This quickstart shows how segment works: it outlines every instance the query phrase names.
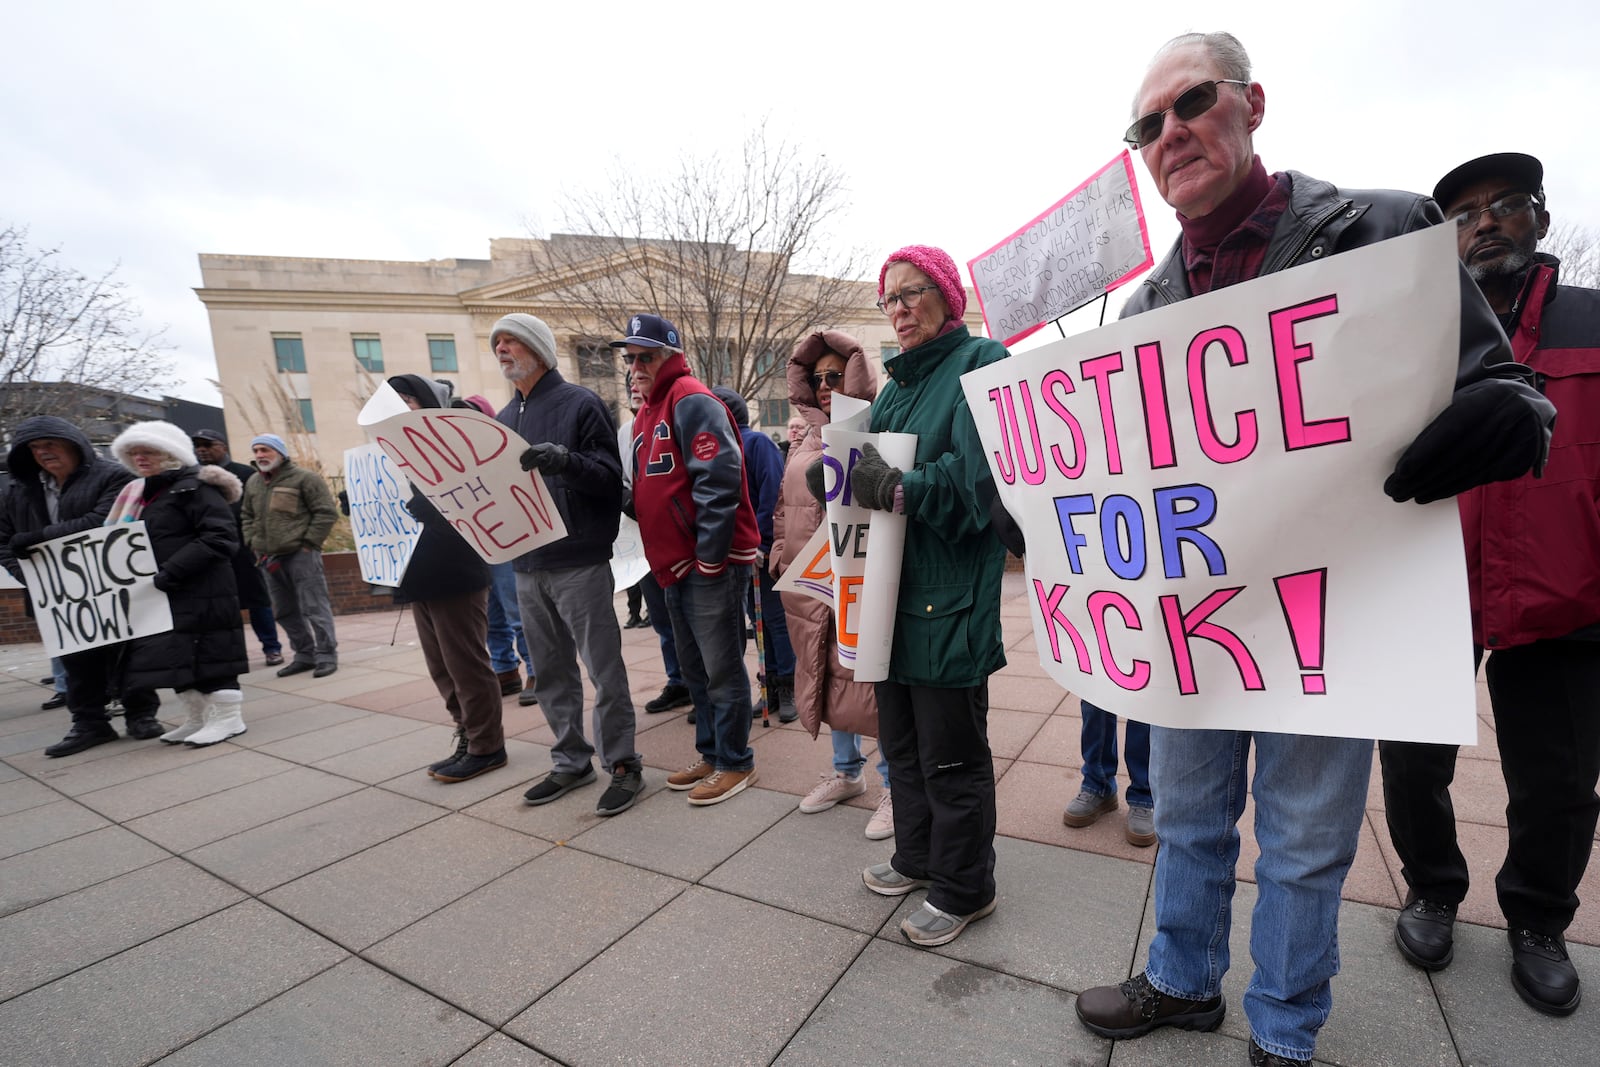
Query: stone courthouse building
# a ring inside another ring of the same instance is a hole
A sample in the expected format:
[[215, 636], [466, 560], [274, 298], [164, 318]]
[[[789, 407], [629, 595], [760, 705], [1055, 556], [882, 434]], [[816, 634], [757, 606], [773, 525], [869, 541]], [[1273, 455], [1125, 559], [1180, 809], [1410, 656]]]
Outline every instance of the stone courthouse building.
[[[413, 262], [201, 254], [202, 285], [196, 292], [208, 311], [229, 436], [236, 457], [245, 457], [250, 437], [266, 430], [285, 436], [298, 459], [338, 475], [344, 450], [366, 442], [355, 416], [375, 388], [393, 374], [415, 373], [452, 382], [458, 395], [482, 394], [499, 406], [512, 395], [489, 348], [489, 330], [504, 313], [527, 312], [543, 318], [555, 330], [563, 376], [593, 389], [625, 416], [622, 363], [605, 343], [618, 336], [630, 307], [606, 313], [595, 296], [594, 280], [617, 267], [597, 239], [556, 236], [549, 239], [492, 239], [488, 259], [453, 259]], [[878, 359], [896, 352], [894, 334], [876, 306], [876, 282], [847, 283], [833, 321], [809, 324], [849, 331]], [[756, 426], [781, 436], [789, 413], [781, 364], [748, 400]], [[968, 317], [976, 331], [982, 321], [974, 309]], [[680, 320], [692, 343], [693, 327]]]

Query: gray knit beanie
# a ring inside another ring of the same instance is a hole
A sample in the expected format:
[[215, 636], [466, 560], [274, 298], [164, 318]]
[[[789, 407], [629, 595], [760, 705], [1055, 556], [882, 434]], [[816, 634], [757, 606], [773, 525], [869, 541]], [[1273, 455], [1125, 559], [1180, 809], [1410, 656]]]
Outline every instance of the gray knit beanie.
[[498, 320], [491, 331], [490, 346], [492, 350], [500, 334], [505, 333], [520, 341], [540, 358], [548, 369], [555, 369], [557, 365], [556, 342], [550, 327], [540, 319], [527, 313], [511, 313]]

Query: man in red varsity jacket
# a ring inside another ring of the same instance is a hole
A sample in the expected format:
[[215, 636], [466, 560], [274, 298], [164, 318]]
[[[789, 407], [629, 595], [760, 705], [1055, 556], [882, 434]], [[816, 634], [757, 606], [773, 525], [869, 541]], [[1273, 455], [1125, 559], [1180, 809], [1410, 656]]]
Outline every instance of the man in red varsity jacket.
[[689, 791], [688, 803], [698, 806], [717, 804], [743, 790], [757, 779], [748, 736], [752, 717], [749, 680], [743, 657], [743, 605], [760, 545], [760, 535], [746, 487], [740, 432], [726, 406], [689, 372], [680, 333], [671, 322], [654, 314], [633, 315], [625, 338], [610, 344], [620, 349], [645, 402], [634, 419], [633, 502], [648, 562], [668, 604], [683, 678], [693, 698], [698, 759], [668, 779], [669, 788]]

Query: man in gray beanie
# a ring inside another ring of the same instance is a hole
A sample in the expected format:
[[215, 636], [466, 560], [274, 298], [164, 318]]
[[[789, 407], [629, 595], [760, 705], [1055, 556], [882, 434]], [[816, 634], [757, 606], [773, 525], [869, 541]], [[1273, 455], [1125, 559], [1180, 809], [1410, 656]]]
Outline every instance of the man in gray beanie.
[[321, 550], [339, 516], [338, 508], [324, 479], [313, 471], [294, 464], [281, 437], [265, 432], [252, 439], [252, 454], [258, 473], [246, 482], [240, 516], [244, 539], [254, 553], [266, 583], [276, 620], [288, 635], [293, 652], [293, 660], [276, 673], [281, 677], [312, 671], [318, 679], [337, 671], [337, 645]]
[[[505, 378], [515, 385], [517, 397], [500, 412], [497, 419], [532, 443], [520, 457], [524, 470], [539, 469], [568, 533], [565, 538], [526, 553], [514, 561], [520, 613], [535, 671], [535, 693], [554, 735], [551, 773], [525, 793], [526, 803], [539, 806], [597, 780], [592, 760], [597, 750], [611, 782], [596, 806], [597, 815], [612, 816], [630, 808], [643, 788], [642, 762], [635, 748], [635, 713], [621, 651], [620, 627], [613, 607], [614, 585], [610, 562], [622, 509], [623, 483], [616, 428], [605, 404], [592, 390], [566, 382], [558, 368], [554, 334], [542, 320], [517, 312], [501, 318], [491, 331], [490, 343]], [[580, 656], [595, 688], [592, 745], [583, 729], [584, 696], [578, 665]]]

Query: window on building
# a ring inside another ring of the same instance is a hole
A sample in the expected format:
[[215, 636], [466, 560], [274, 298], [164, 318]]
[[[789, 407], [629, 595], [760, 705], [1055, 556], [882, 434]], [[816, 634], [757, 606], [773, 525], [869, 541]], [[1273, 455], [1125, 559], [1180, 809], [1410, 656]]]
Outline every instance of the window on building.
[[371, 372], [382, 372], [384, 368], [381, 341], [377, 335], [352, 334], [354, 355], [363, 368]]
[[429, 335], [427, 339], [432, 372], [458, 372], [455, 338], [448, 336]]
[[790, 402], [786, 399], [761, 399], [760, 404], [760, 424], [767, 429], [778, 429], [786, 426], [790, 413]]
[[578, 343], [576, 349], [579, 378], [584, 381], [611, 381], [616, 378], [618, 361], [615, 351], [606, 344], [586, 343]]
[[880, 346], [880, 360], [887, 360], [899, 354], [900, 350], [898, 345], [883, 342]]
[[299, 399], [297, 402], [300, 419], [306, 432], [311, 433], [316, 433], [316, 424], [312, 401], [308, 399]]
[[755, 370], [757, 375], [765, 375], [774, 370], [778, 363], [775, 352], [769, 349], [759, 354], [756, 359]]
[[272, 338], [278, 371], [302, 373], [306, 372], [306, 364], [302, 338], [299, 334], [274, 334]]

